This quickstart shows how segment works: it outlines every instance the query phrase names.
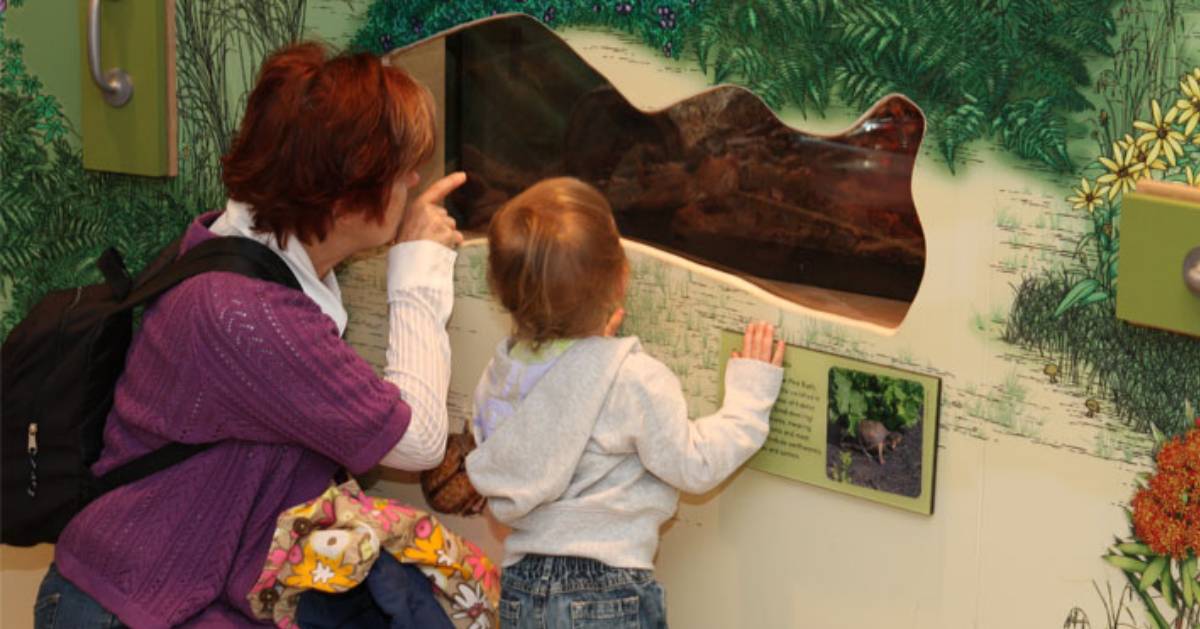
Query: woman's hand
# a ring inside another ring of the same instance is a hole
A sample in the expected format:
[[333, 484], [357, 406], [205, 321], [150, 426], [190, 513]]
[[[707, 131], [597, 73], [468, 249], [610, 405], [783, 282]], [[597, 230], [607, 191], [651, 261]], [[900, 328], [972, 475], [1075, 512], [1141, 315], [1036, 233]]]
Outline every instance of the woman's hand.
[[[763, 322], [755, 322], [748, 325], [745, 330], [742, 350], [733, 352], [733, 358], [744, 358], [766, 362], [782, 367], [785, 348], [783, 339], [772, 344], [774, 330], [773, 325]], [[774, 344], [774, 352], [771, 351]]]
[[410, 203], [402, 220], [394, 243], [421, 240], [430, 240], [451, 248], [457, 248], [463, 241], [463, 235], [456, 228], [456, 222], [442, 205], [444, 198], [467, 180], [466, 173], [458, 172], [446, 176], [433, 183], [419, 196]]

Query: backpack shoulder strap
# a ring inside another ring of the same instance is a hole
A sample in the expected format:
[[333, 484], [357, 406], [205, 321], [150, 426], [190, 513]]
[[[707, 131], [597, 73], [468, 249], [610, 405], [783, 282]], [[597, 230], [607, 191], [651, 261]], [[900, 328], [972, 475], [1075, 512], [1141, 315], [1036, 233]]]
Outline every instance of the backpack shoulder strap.
[[213, 446], [217, 442], [192, 444], [172, 442], [124, 464], [96, 479], [97, 495], [105, 493], [120, 486], [134, 482], [171, 467]]
[[220, 237], [207, 240], [190, 249], [176, 260], [143, 280], [122, 303], [124, 307], [129, 308], [148, 303], [186, 279], [205, 272], [218, 271], [231, 272], [280, 284], [299, 291], [301, 286], [291, 270], [278, 254], [259, 242], [244, 237]]
[[[225, 271], [274, 282], [296, 290], [301, 290], [298, 280], [278, 254], [259, 242], [243, 237], [221, 237], [207, 240], [189, 250], [177, 260], [150, 272], [122, 303], [122, 308], [131, 308], [150, 302], [171, 288], [190, 277], [212, 271]], [[129, 462], [97, 479], [97, 490], [103, 493], [122, 485], [131, 483], [168, 468], [211, 447], [214, 443], [187, 444], [183, 443], [171, 443]], [[177, 250], [177, 243], [172, 243], [170, 249]]]

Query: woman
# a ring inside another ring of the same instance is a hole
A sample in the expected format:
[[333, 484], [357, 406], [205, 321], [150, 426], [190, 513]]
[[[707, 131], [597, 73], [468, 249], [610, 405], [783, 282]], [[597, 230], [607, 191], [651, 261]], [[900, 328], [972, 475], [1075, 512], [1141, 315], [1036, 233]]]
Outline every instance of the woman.
[[[466, 179], [460, 172], [442, 179], [410, 202], [419, 166], [431, 156], [435, 138], [433, 102], [428, 92], [403, 72], [365, 54], [330, 57], [320, 44], [300, 44], [279, 51], [265, 62], [249, 100], [241, 128], [222, 164], [229, 201], [223, 213], [202, 215], [186, 230], [183, 250], [213, 236], [245, 236], [262, 242], [279, 254], [299, 279], [303, 292], [230, 273], [206, 273], [180, 284], [150, 307], [132, 344], [105, 431], [103, 455], [93, 469], [99, 475], [169, 442], [217, 442], [214, 446], [166, 470], [103, 495], [79, 514], [62, 534], [35, 608], [36, 626], [82, 628], [126, 624], [137, 627], [253, 625], [246, 597], [261, 569], [279, 511], [317, 497], [343, 467], [359, 474], [378, 464], [412, 471], [435, 466], [443, 456], [447, 429], [445, 398], [449, 377], [449, 342], [444, 328], [452, 305], [452, 268], [461, 235], [439, 202]], [[355, 253], [388, 244], [389, 335], [386, 372], [383, 379], [341, 339], [347, 317], [332, 268]]]

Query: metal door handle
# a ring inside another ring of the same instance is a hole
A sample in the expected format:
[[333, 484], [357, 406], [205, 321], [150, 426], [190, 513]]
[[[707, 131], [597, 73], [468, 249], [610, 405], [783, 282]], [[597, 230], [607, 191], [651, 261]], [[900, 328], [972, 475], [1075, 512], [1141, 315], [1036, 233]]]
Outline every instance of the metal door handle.
[[1184, 259], [1183, 268], [1183, 275], [1184, 283], [1191, 292], [1198, 297], [1200, 297], [1200, 247], [1194, 247]]
[[96, 85], [100, 88], [107, 103], [115, 107], [120, 107], [127, 103], [132, 96], [133, 88], [132, 78], [119, 67], [110, 70], [102, 77], [100, 66], [100, 21], [101, 15], [100, 0], [90, 0], [88, 18], [88, 57], [91, 76]]

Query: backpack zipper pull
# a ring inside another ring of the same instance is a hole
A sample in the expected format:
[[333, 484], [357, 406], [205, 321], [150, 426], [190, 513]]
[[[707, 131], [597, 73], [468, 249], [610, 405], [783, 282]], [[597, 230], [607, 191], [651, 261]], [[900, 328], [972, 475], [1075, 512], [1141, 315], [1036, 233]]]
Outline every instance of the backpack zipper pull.
[[29, 483], [27, 489], [27, 494], [31, 497], [36, 497], [37, 485], [37, 473], [36, 475], [37, 464], [36, 457], [38, 453], [37, 436], [38, 430], [38, 426], [36, 422], [30, 422], [27, 434], [27, 450], [29, 457]]

